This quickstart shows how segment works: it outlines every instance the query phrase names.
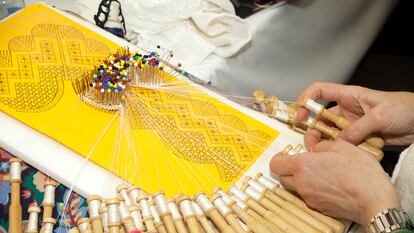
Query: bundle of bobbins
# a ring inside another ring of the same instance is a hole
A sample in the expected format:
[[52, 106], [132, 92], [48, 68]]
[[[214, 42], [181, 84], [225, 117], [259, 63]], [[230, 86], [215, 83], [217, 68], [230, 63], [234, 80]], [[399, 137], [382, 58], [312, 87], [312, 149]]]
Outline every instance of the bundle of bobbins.
[[[217, 232], [230, 233], [248, 233], [252, 232], [269, 233], [344, 233], [344, 225], [339, 221], [311, 209], [298, 197], [284, 189], [271, 179], [260, 173], [253, 177], [246, 176], [243, 181], [241, 187], [231, 186], [226, 192], [219, 187], [215, 189], [210, 197], [201, 191], [192, 197], [181, 193], [170, 199], [166, 199], [164, 192], [158, 192], [151, 195], [145, 192], [138, 187], [127, 184], [122, 184], [117, 187], [118, 195], [112, 198], [106, 199], [96, 195], [92, 195], [87, 198], [89, 217], [79, 219], [76, 226], [67, 232], [92, 233], [138, 233], [142, 232], [153, 233], [213, 233]], [[44, 198], [43, 209], [44, 213], [41, 232], [53, 232], [53, 227], [56, 222], [51, 216], [51, 202], [54, 198], [54, 190], [57, 184], [50, 179], [45, 185], [45, 196], [47, 191], [48, 196]], [[33, 206], [29, 208], [29, 220], [27, 231], [33, 233], [38, 232], [38, 218], [41, 211], [39, 207]], [[277, 155], [282, 156], [298, 153], [304, 149], [302, 145], [293, 146], [289, 145]], [[15, 161], [20, 164], [19, 160]]]
[[[302, 100], [297, 103], [289, 105], [286, 110], [279, 108], [279, 102], [277, 98], [273, 96], [268, 97], [264, 91], [257, 90], [253, 92], [254, 101], [252, 107], [258, 111], [262, 112], [269, 116], [289, 125], [297, 132], [304, 133], [309, 127], [320, 131], [325, 138], [330, 139], [334, 139], [338, 137], [343, 129], [350, 125], [351, 121], [328, 110], [321, 104], [305, 96]], [[357, 146], [358, 147], [375, 156], [380, 161], [384, 155], [381, 149], [384, 145], [384, 140], [379, 137], [374, 136], [370, 136]], [[308, 116], [306, 120], [302, 122], [296, 122], [296, 110], [298, 106], [304, 107], [314, 114], [314, 116]], [[333, 123], [336, 127], [325, 124], [322, 119]]]
[[[118, 196], [106, 200], [96, 195], [92, 195], [87, 198], [89, 217], [78, 219], [76, 228], [68, 229], [68, 232], [90, 233], [119, 232], [138, 233], [142, 232], [153, 233], [213, 233], [217, 232], [230, 233], [237, 233], [260, 232], [266, 233], [277, 232], [287, 232], [340, 233], [344, 231], [344, 225], [336, 219], [324, 215], [307, 207], [305, 203], [296, 196], [285, 190], [272, 180], [259, 173], [254, 178], [246, 176], [241, 187], [231, 186], [226, 193], [220, 188], [215, 189], [210, 198], [205, 193], [201, 192], [192, 197], [182, 194], [177, 194], [173, 199], [166, 199], [164, 192], [158, 192], [150, 195], [135, 186], [124, 184], [119, 185], [117, 189]], [[45, 196], [42, 204], [43, 208], [43, 218], [40, 232], [47, 233], [52, 233], [56, 221], [52, 216], [54, 205], [54, 194], [57, 182], [49, 178], [45, 183]], [[21, 209], [19, 200], [14, 198], [10, 207], [10, 225], [16, 228], [9, 228], [9, 232], [21, 232]], [[38, 220], [41, 209], [35, 205], [28, 208], [29, 218], [26, 233], [38, 233]], [[10, 182], [19, 184], [21, 168], [21, 159], [11, 159], [12, 172]], [[281, 156], [295, 154], [302, 151], [303, 145], [294, 146], [289, 145], [277, 155]], [[18, 185], [12, 185], [12, 196], [20, 196], [20, 191]]]

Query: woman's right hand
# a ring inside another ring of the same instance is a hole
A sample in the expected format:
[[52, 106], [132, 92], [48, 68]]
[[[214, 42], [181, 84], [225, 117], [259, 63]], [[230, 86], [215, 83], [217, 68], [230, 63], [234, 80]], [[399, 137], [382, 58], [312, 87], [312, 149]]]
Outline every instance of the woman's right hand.
[[[376, 134], [383, 138], [388, 145], [406, 145], [414, 142], [414, 93], [404, 92], [387, 92], [379, 91], [357, 86], [349, 86], [340, 84], [332, 83], [317, 82], [308, 87], [299, 97], [299, 101], [306, 96], [311, 99], [315, 100], [334, 101], [338, 104], [329, 110], [334, 112], [352, 121], [352, 124], [345, 128], [341, 134], [342, 138], [354, 144], [358, 144], [371, 134]], [[319, 142], [321, 136], [319, 132], [315, 130], [309, 130], [305, 136], [305, 142], [308, 148], [312, 150], [314, 146]], [[308, 113], [307, 108], [299, 107], [296, 121], [301, 121], [305, 120]]]

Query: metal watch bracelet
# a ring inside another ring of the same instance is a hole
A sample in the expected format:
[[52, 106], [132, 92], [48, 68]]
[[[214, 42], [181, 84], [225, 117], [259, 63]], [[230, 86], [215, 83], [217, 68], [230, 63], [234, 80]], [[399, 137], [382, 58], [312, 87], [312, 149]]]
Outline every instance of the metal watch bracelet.
[[399, 208], [393, 208], [387, 209], [382, 211], [378, 213], [373, 217], [370, 220], [368, 227], [367, 232], [372, 233], [389, 233], [393, 232], [397, 230], [407, 229], [411, 229], [412, 225], [407, 214], [403, 209]]

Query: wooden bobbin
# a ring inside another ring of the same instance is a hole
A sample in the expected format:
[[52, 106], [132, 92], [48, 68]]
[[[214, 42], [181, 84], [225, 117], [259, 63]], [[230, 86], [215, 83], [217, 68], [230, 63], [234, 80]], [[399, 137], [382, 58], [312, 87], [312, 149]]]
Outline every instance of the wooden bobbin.
[[163, 221], [165, 225], [166, 229], [168, 233], [177, 233], [177, 231], [175, 227], [174, 222], [172, 218], [171, 212], [168, 207], [167, 204], [165, 197], [165, 193], [161, 191], [156, 193], [155, 194], [154, 192], [153, 197], [156, 203], [156, 205]]
[[[136, 232], [137, 232], [137, 229], [135, 225], [134, 220], [130, 214], [128, 207], [124, 201], [125, 200], [120, 200], [119, 208], [121, 219], [122, 225], [124, 229], [127, 233]], [[122, 197], [117, 197], [120, 198]]]
[[266, 111], [265, 101], [266, 97], [266, 92], [265, 92], [262, 90], [256, 90], [252, 93], [253, 99], [254, 97], [253, 108], [256, 110], [260, 112], [265, 113]]
[[288, 154], [293, 148], [293, 146], [289, 144], [289, 145], [286, 146], [282, 151], [277, 154], [281, 155], [288, 155]]
[[93, 233], [91, 224], [90, 223], [90, 219], [86, 217], [85, 218], [81, 218], [77, 221], [77, 225], [80, 232], [81, 233]]
[[101, 221], [104, 233], [108, 233], [109, 232], [108, 219], [108, 210], [104, 201], [102, 201], [101, 206], [99, 209], [99, 213], [101, 217]]
[[[217, 188], [213, 191], [213, 195], [220, 195], [223, 200], [233, 211], [245, 224], [251, 228], [253, 232], [272, 233], [272, 231], [266, 227], [266, 223], [260, 221], [254, 217], [248, 214], [246, 210], [241, 208], [239, 205], [237, 205], [236, 201], [230, 198], [230, 196], [225, 193], [221, 188]], [[244, 208], [247, 208], [246, 204]]]
[[194, 211], [197, 217], [197, 218], [201, 225], [204, 232], [207, 233], [214, 233], [216, 232], [212, 224], [207, 218], [204, 212], [201, 208], [196, 202], [192, 201], [191, 200], [191, 204]]
[[270, 96], [269, 98], [265, 100], [266, 112], [266, 114], [273, 117], [275, 115], [279, 108], [279, 101], [277, 97], [275, 96]]
[[121, 223], [121, 219], [119, 207], [120, 201], [117, 197], [115, 198], [107, 199], [106, 202], [107, 209], [108, 211], [108, 224], [109, 232], [112, 233], [120, 233]]
[[52, 179], [50, 178], [48, 178], [44, 185], [44, 198], [42, 203], [43, 209], [43, 222], [45, 218], [50, 218], [52, 217], [53, 209], [55, 206], [55, 190], [58, 183]]
[[[316, 118], [308, 117], [305, 124], [311, 128], [314, 128], [323, 133], [327, 135], [331, 138], [334, 139], [338, 137], [339, 137], [340, 131], [334, 127], [330, 127], [317, 120]], [[365, 142], [363, 142], [357, 146], [369, 153], [373, 154], [379, 161], [382, 160], [382, 159], [384, 155], [383, 151]]]
[[44, 233], [53, 233], [53, 229], [55, 224], [56, 224], [56, 220], [53, 218], [45, 218], [47, 219], [43, 219], [42, 228], [41, 232]]
[[156, 228], [159, 233], [167, 233], [166, 227], [165, 226], [162, 220], [156, 207], [156, 204], [154, 200], [150, 197], [148, 202], [149, 202], [151, 213], [154, 218], [154, 223]]
[[10, 164], [10, 174], [9, 172], [10, 180], [9, 180], [11, 187], [11, 200], [9, 210], [9, 232], [14, 233], [22, 233], [22, 209], [20, 199], [20, 183], [22, 182], [21, 177], [21, 164], [22, 160], [18, 158], [13, 158], [9, 160]]
[[92, 195], [87, 198], [88, 207], [88, 211], [92, 226], [93, 232], [96, 233], [103, 233], [102, 219], [99, 212], [99, 208], [101, 207], [102, 199], [100, 196], [94, 195]]
[[293, 226], [284, 219], [277, 215], [273, 212], [267, 209], [253, 199], [235, 186], [231, 186], [228, 191], [233, 194], [244, 202], [251, 208], [264, 218], [269, 221], [282, 231], [288, 233], [298, 233], [302, 232]]
[[130, 186], [127, 190], [128, 195], [132, 203], [134, 203], [139, 206], [139, 202], [138, 204], [137, 199], [138, 198], [141, 192], [141, 191], [138, 187], [134, 186]]
[[232, 226], [227, 223], [225, 219], [221, 216], [219, 212], [213, 205], [209, 200], [205, 194], [201, 192], [199, 192], [199, 193], [195, 195], [193, 199], [199, 204], [202, 209], [206, 214], [214, 223], [218, 228], [219, 228], [220, 232], [227, 233], [236, 233]]
[[256, 219], [265, 227], [271, 231], [271, 232], [282, 233], [282, 231], [278, 228], [276, 226], [273, 222], [271, 222], [260, 215], [246, 204], [246, 203], [239, 198], [232, 194], [233, 195], [227, 195], [231, 198], [229, 199], [236, 201], [237, 206], [239, 206], [242, 210], [246, 211], [249, 215]]
[[130, 198], [128, 194], [128, 185], [126, 184], [122, 184], [118, 185], [116, 190], [117, 192], [120, 196], [127, 206], [131, 206], [133, 203]]
[[72, 228], [68, 230], [67, 229], [67, 233], [80, 233], [79, 229], [77, 227], [73, 227], [75, 228]]
[[249, 196], [259, 203], [264, 207], [275, 213], [277, 215], [293, 226], [297, 229], [303, 231], [307, 233], [319, 233], [319, 231], [304, 221], [303, 221], [291, 213], [286, 210], [275, 204], [267, 198], [261, 193], [257, 191], [251, 187], [247, 185], [243, 185], [241, 190], [243, 191]]
[[173, 220], [178, 233], [188, 233], [187, 229], [184, 224], [183, 219], [179, 211], [175, 201], [171, 199], [167, 199], [167, 205], [170, 211], [171, 211], [172, 217]]
[[148, 202], [148, 196], [146, 193], [142, 192], [140, 192], [140, 194], [138, 198], [137, 197], [137, 202], [139, 203], [142, 213], [143, 220], [146, 228], [147, 232], [155, 232], [157, 231], [154, 223], [154, 219], [152, 215], [150, 206]]
[[140, 207], [139, 207], [135, 205], [131, 205], [133, 206], [129, 206], [128, 209], [136, 227], [136, 228], [142, 232], [146, 229], [145, 228], [140, 211]]
[[[351, 121], [328, 110], [322, 105], [309, 98], [306, 96], [301, 100], [299, 105], [306, 107], [308, 109], [318, 115], [320, 115], [324, 118], [334, 123], [338, 128], [343, 129], [347, 127], [352, 123]], [[365, 140], [365, 141], [371, 145], [375, 147], [381, 149], [384, 145], [384, 141], [382, 138], [378, 137], [370, 137]]]
[[29, 219], [28, 220], [26, 232], [29, 233], [37, 233], [38, 231], [38, 221], [39, 213], [41, 212], [40, 208], [36, 206], [31, 206], [33, 207], [29, 207], [28, 211], [29, 215]]
[[302, 153], [302, 151], [304, 147], [302, 144], [297, 144], [293, 149], [296, 154], [301, 153]]
[[233, 228], [237, 233], [243, 233], [252, 232], [250, 228], [246, 226], [246, 229], [243, 229], [243, 228], [233, 211], [229, 208], [222, 198], [220, 194], [213, 194], [215, 195], [211, 196], [210, 200], [213, 204], [219, 211], [220, 213], [225, 219]]
[[262, 173], [258, 173], [253, 179], [258, 182], [267, 188], [275, 194], [285, 200], [295, 205], [321, 221], [328, 225], [333, 229], [335, 233], [343, 233], [345, 229], [345, 225], [341, 222], [333, 218], [324, 215], [307, 207], [304, 201], [303, 201], [294, 195], [280, 187], [279, 185], [263, 175]]
[[271, 201], [283, 209], [289, 212], [301, 220], [323, 233], [334, 233], [333, 229], [328, 225], [316, 218], [309, 214], [305, 211], [290, 203], [286, 201], [274, 194], [269, 190], [259, 183], [251, 178], [247, 176], [243, 182], [243, 186], [246, 188], [242, 188], [242, 190], [250, 187], [257, 191], [263, 196]]
[[179, 195], [176, 199], [176, 203], [180, 206], [181, 212], [188, 227], [190, 233], [203, 233], [202, 230], [201, 226], [199, 224], [194, 211], [191, 204], [191, 198], [188, 196], [183, 195]]

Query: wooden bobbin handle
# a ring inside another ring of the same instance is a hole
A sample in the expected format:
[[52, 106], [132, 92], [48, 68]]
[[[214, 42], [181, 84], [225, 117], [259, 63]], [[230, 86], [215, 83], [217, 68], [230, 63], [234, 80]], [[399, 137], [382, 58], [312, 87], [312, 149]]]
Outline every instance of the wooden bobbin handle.
[[208, 220], [207, 217], [203, 215], [204, 216], [199, 216], [197, 217], [205, 233], [215, 233], [215, 231], [212, 225]]
[[14, 233], [22, 233], [22, 207], [20, 201], [20, 194], [21, 172], [21, 164], [22, 160], [18, 158], [13, 158], [9, 160], [10, 164], [10, 174], [11, 196], [11, 200], [9, 210], [9, 232]]
[[[349, 126], [352, 122], [349, 120], [343, 117], [337, 115], [330, 111], [326, 109], [324, 109], [321, 114], [321, 116], [330, 121], [334, 123], [338, 128], [343, 129]], [[384, 141], [383, 139], [379, 137], [371, 136], [364, 140], [368, 143], [377, 148], [382, 148], [384, 145]]]
[[[308, 125], [310, 126], [308, 127], [314, 128], [334, 139], [338, 137], [340, 132], [339, 130], [334, 127], [330, 127], [315, 119], [314, 119], [312, 123]], [[358, 147], [375, 156], [378, 161], [381, 161], [384, 155], [383, 151], [380, 149], [369, 144], [365, 142], [362, 142], [362, 143], [358, 145]]]
[[279, 216], [275, 215], [272, 211], [268, 210], [263, 207], [258, 203], [249, 197], [246, 201], [247, 206], [248, 205], [255, 211], [265, 219], [272, 223], [273, 224], [279, 229], [283, 232], [290, 233], [300, 233], [300, 231], [295, 228], [288, 223]]
[[165, 226], [168, 233], [177, 233], [172, 216], [170, 212], [165, 213], [161, 214], [161, 217], [163, 221]]
[[188, 233], [188, 232], [182, 219], [176, 219], [175, 221], [175, 225], [178, 233]]
[[193, 216], [186, 216], [185, 219], [186, 222], [190, 233], [202, 233], [201, 229], [195, 216], [196, 215], [191, 215]]
[[239, 218], [244, 222], [251, 228], [253, 232], [269, 233], [273, 233], [264, 225], [264, 223], [256, 219], [238, 206], [237, 206], [236, 202], [232, 202], [234, 203], [229, 204], [230, 207]]

